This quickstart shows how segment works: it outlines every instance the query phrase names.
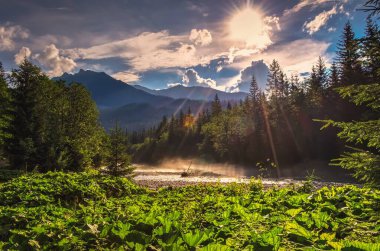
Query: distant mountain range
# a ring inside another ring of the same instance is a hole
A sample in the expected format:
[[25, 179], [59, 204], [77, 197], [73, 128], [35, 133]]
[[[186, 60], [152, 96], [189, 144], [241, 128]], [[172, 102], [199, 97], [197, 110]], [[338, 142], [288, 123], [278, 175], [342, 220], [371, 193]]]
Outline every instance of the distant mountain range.
[[121, 81], [115, 79], [103, 72], [96, 72], [88, 70], [81, 70], [75, 74], [64, 73], [61, 77], [53, 78], [56, 80], [62, 79], [67, 83], [77, 82], [84, 85], [90, 92], [100, 111], [100, 117], [102, 125], [106, 128], [110, 128], [117, 122], [131, 130], [138, 130], [144, 128], [148, 128], [157, 123], [165, 116], [169, 117], [173, 114], [177, 114], [182, 110], [185, 112], [190, 108], [194, 114], [202, 109], [209, 108], [211, 99], [212, 101], [217, 93], [219, 97], [225, 105], [227, 100], [234, 103], [246, 97], [248, 93], [228, 93], [205, 87], [190, 87], [178, 86], [160, 90], [152, 90], [142, 86], [136, 85], [129, 85]]
[[115, 79], [103, 72], [96, 72], [88, 70], [80, 70], [77, 74], [72, 74], [64, 73], [62, 76], [54, 79], [62, 79], [68, 83], [75, 82], [82, 84], [88, 89], [99, 108], [112, 108], [134, 103], [144, 103], [153, 104], [173, 101], [169, 98], [151, 94], [133, 87], [119, 80]]
[[202, 100], [206, 100], [210, 101], [214, 99], [217, 93], [220, 100], [231, 101], [235, 101], [244, 100], [248, 94], [244, 92], [240, 92], [230, 93], [217, 90], [207, 87], [195, 86], [197, 87], [187, 87], [180, 85], [176, 86], [166, 89], [158, 90], [154, 90], [138, 85], [132, 85], [137, 89], [156, 95], [159, 95], [169, 97], [176, 99], [183, 98], [183, 99]]

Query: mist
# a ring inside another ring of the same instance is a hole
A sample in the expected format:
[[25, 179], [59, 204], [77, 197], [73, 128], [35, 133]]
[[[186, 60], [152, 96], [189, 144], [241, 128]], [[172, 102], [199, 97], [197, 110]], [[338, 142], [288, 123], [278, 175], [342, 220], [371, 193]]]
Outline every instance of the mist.
[[136, 168], [135, 174], [140, 175], [179, 175], [184, 172], [188, 172], [192, 176], [200, 177], [237, 178], [263, 177], [264, 178], [297, 179], [304, 179], [312, 174], [321, 180], [326, 181], [352, 181], [352, 179], [347, 171], [345, 171], [338, 167], [329, 166], [328, 162], [320, 161], [307, 161], [294, 165], [283, 165], [279, 167], [281, 176], [277, 178], [275, 168], [268, 166], [264, 171], [255, 166], [247, 166], [235, 164], [210, 162], [205, 160], [194, 158], [189, 158], [185, 159], [181, 158], [167, 158], [156, 164], [134, 164]]

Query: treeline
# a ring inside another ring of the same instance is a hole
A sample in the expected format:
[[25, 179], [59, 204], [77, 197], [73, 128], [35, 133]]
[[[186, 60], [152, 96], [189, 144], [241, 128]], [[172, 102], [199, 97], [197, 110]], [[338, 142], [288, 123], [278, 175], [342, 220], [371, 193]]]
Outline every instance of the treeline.
[[116, 137], [120, 142], [126, 137], [125, 132], [116, 128], [108, 135], [101, 126], [98, 119], [99, 114], [96, 105], [87, 89], [82, 84], [74, 83], [68, 84], [61, 81], [53, 81], [36, 66], [25, 59], [18, 69], [14, 69], [10, 74], [6, 75], [0, 63], [0, 156], [6, 159], [11, 169], [16, 169], [26, 171], [35, 171], [45, 172], [53, 170], [74, 171], [82, 171], [91, 167], [98, 167], [106, 165], [111, 173], [115, 174], [122, 169], [129, 168], [128, 155], [124, 152], [114, 155], [124, 147], [114, 142]]
[[335, 90], [350, 85], [364, 85], [379, 82], [380, 50], [380, 34], [379, 27], [368, 17], [364, 38], [356, 38], [349, 21], [345, 26], [338, 48], [336, 59], [329, 69], [325, 65], [324, 59], [320, 57], [312, 68], [310, 76], [301, 81], [297, 74], [292, 74], [289, 78], [282, 70], [278, 62], [274, 59], [269, 68], [267, 86], [265, 90], [261, 90], [258, 86], [254, 75], [252, 79], [249, 98], [239, 103], [222, 108], [217, 95], [210, 110], [181, 112], [176, 116], [169, 119], [164, 117], [159, 126], [143, 132], [135, 132], [130, 134], [132, 152], [136, 161], [156, 161], [169, 156], [200, 156], [218, 161], [226, 161], [247, 164], [254, 166], [259, 162], [271, 159], [276, 165], [296, 163], [308, 159], [316, 159], [327, 160], [339, 156], [345, 146], [337, 137], [338, 129], [331, 129], [320, 132], [321, 124], [312, 119], [330, 119], [344, 121], [361, 120], [371, 118], [379, 118], [379, 112], [371, 110], [363, 106], [357, 106], [342, 98]]

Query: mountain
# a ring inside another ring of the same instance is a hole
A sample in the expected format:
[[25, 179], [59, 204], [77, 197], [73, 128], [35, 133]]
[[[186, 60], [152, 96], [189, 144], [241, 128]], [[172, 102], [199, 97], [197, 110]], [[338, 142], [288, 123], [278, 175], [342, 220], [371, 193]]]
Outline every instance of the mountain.
[[203, 109], [210, 109], [210, 102], [182, 99], [177, 99], [163, 105], [156, 105], [144, 103], [139, 103], [129, 104], [121, 107], [110, 109], [105, 109], [101, 110], [100, 117], [102, 124], [105, 128], [112, 128], [116, 122], [126, 126], [130, 130], [137, 130], [147, 129], [158, 124], [162, 120], [163, 116], [170, 118], [173, 114], [178, 115], [181, 110], [186, 113], [190, 107], [193, 114], [195, 114]]
[[222, 101], [222, 105], [226, 106], [226, 99], [231, 100], [234, 104], [248, 94], [236, 93], [234, 95], [209, 88], [199, 87], [175, 87], [163, 90], [153, 90], [140, 86], [132, 86], [113, 78], [105, 73], [86, 70], [81, 70], [75, 74], [64, 73], [61, 77], [54, 78], [54, 80], [63, 80], [67, 83], [76, 82], [85, 86], [90, 92], [100, 111], [100, 120], [103, 126], [107, 129], [112, 128], [117, 122], [131, 130], [137, 130], [146, 129], [159, 123], [163, 116], [169, 117], [173, 114], [178, 114], [181, 110], [186, 113], [189, 107], [194, 114], [210, 107], [210, 102], [217, 92]]
[[217, 90], [213, 89], [214, 88], [195, 86], [197, 87], [187, 87], [180, 85], [165, 89], [159, 90], [154, 90], [138, 85], [133, 85], [137, 89], [142, 90], [151, 94], [157, 95], [164, 96], [176, 99], [183, 99], [202, 100], [206, 100], [210, 101], [214, 99], [214, 98], [217, 93], [220, 100], [231, 101], [235, 101], [244, 100], [248, 94], [244, 92], [240, 92], [230, 93]]
[[134, 103], [161, 104], [167, 103], [174, 100], [170, 98], [151, 94], [142, 90], [137, 89], [121, 81], [115, 79], [103, 72], [96, 72], [88, 70], [81, 70], [75, 74], [64, 73], [61, 77], [53, 78], [56, 80], [62, 79], [68, 83], [75, 82], [83, 84], [88, 89], [96, 103], [100, 109], [106, 108], [119, 107]]

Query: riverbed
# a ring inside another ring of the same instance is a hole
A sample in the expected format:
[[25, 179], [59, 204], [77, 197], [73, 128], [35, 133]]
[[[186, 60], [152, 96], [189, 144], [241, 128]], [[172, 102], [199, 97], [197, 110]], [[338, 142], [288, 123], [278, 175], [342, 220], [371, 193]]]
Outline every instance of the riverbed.
[[[243, 166], [227, 164], [209, 163], [203, 161], [195, 160], [172, 159], [165, 161], [158, 165], [150, 165], [136, 164], [134, 180], [141, 185], [153, 189], [157, 189], [163, 187], [174, 187], [201, 184], [249, 183], [252, 177], [261, 179], [264, 187], [268, 187], [277, 186], [281, 187], [293, 185], [298, 186], [302, 185], [309, 176], [313, 175], [316, 179], [313, 184], [317, 187], [336, 185], [339, 186], [349, 183], [353, 181], [342, 174], [337, 176], [336, 170], [326, 170], [320, 167], [315, 171], [316, 163], [309, 163], [309, 168], [315, 168], [310, 170], [301, 166], [302, 171], [293, 171], [286, 167], [282, 168], [282, 177], [275, 177], [276, 173], [275, 170], [260, 171], [256, 168], [250, 168]], [[320, 177], [321, 173], [324, 177]], [[299, 167], [294, 169], [301, 169]]]

